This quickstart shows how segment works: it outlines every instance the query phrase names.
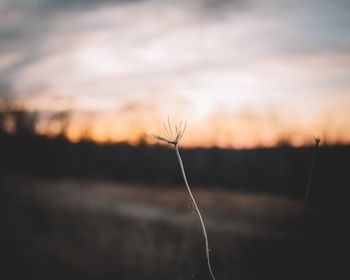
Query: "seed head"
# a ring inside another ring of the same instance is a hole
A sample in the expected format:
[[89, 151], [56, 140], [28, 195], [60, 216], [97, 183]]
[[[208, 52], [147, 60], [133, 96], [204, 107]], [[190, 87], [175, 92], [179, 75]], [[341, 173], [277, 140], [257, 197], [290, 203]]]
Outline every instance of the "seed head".
[[154, 139], [161, 142], [174, 145], [176, 147], [183, 136], [187, 125], [187, 121], [184, 122], [180, 121], [179, 125], [176, 125], [172, 126], [170, 122], [169, 118], [166, 120], [168, 121], [163, 123], [164, 131], [163, 130], [163, 135], [159, 135], [154, 133], [148, 134], [146, 134], [146, 136]]

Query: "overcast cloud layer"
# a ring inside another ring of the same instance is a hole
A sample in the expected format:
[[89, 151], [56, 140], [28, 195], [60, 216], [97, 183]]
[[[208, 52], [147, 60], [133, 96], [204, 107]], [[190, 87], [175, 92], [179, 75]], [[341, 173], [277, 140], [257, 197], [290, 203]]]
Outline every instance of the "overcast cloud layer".
[[145, 100], [155, 97], [174, 100], [186, 100], [199, 115], [204, 115], [220, 105], [235, 109], [243, 107], [271, 107], [287, 108], [305, 114], [313, 112], [317, 115], [332, 111], [345, 112], [350, 104], [350, 2], [345, 0], [326, 1], [296, 0], [269, 1], [247, 0], [227, 1], [201, 0], [195, 1], [147, 0], [143, 1], [111, 0], [7, 0], [0, 3], [0, 81], [2, 94], [10, 94], [24, 97], [40, 92], [40, 97], [49, 101], [52, 97], [75, 98], [79, 107], [91, 110], [112, 110], [124, 102], [132, 100]]

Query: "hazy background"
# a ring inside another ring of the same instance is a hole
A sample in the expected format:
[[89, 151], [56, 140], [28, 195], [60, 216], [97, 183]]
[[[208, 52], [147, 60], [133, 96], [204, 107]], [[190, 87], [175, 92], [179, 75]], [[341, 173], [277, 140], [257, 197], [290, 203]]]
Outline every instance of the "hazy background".
[[[191, 131], [184, 139], [184, 144], [194, 146], [249, 147], [274, 145], [282, 139], [299, 146], [312, 141], [312, 135], [323, 136], [324, 141], [346, 143], [350, 142], [350, 134], [347, 124], [350, 102], [350, 38], [348, 29], [350, 22], [350, 3], [345, 0], [295, 1], [281, 0], [259, 1], [255, 0], [219, 1], [208, 0], [184, 1], [103, 1], [11, 0], [0, 3], [0, 74], [1, 96], [8, 99], [14, 99], [27, 109], [42, 112], [69, 111], [71, 120], [66, 132], [69, 138], [76, 141], [84, 135], [84, 125], [91, 127], [88, 137], [98, 141], [137, 141], [144, 132], [159, 128], [162, 120], [168, 116], [188, 120]], [[38, 133], [56, 135], [59, 129], [57, 124], [48, 124], [47, 117], [43, 116], [35, 128]]]
[[[350, 105], [350, 1], [338, 0], [268, 0], [125, 1], [119, 0], [0, 0], [0, 280], [58, 279], [185, 280], [210, 280], [206, 264], [203, 238], [197, 216], [193, 212], [172, 147], [158, 145], [145, 137], [145, 133], [160, 132], [169, 115], [172, 123], [187, 119], [188, 123], [180, 148], [187, 174], [207, 226], [214, 272], [218, 280], [295, 280], [348, 279], [348, 232], [346, 228], [350, 212], [348, 200], [350, 153], [349, 109]], [[308, 184], [312, 188], [308, 201], [303, 200]], [[314, 136], [321, 137], [321, 146], [315, 149]]]

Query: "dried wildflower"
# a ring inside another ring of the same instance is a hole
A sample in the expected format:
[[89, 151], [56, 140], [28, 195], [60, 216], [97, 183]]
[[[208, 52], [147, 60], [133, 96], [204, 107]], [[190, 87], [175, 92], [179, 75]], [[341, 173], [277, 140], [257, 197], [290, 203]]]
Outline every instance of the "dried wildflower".
[[145, 135], [161, 142], [174, 145], [179, 164], [180, 166], [184, 181], [195, 209], [198, 215], [201, 225], [205, 241], [205, 246], [208, 269], [213, 280], [216, 280], [212, 270], [209, 253], [210, 252], [208, 238], [207, 233], [203, 219], [201, 213], [188, 183], [183, 164], [182, 160], [180, 155], [178, 146], [179, 142], [183, 136], [187, 125], [187, 122], [184, 123], [180, 122], [179, 126], [175, 125], [172, 129], [169, 118], [168, 119], [166, 124], [164, 121], [164, 135], [162, 136], [154, 133]]
[[174, 130], [171, 125], [168, 117], [167, 123], [163, 122], [164, 130], [164, 134], [163, 136], [153, 133], [145, 135], [149, 137], [164, 143], [175, 145], [176, 147], [183, 136], [187, 125], [187, 120], [183, 125], [182, 120], [177, 127], [177, 125], [174, 126]]

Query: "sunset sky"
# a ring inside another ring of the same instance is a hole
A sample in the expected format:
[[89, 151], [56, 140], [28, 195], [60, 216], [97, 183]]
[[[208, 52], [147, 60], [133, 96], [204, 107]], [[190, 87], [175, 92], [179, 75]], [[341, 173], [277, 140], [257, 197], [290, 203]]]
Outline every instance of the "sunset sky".
[[[146, 132], [159, 132], [163, 121], [169, 116], [174, 122], [185, 118], [188, 122], [188, 129], [183, 140], [183, 145], [194, 146], [249, 147], [272, 146], [287, 139], [294, 145], [309, 144], [316, 135], [330, 142], [350, 143], [350, 1], [344, 0], [182, 0], [73, 0], [69, 1], [51, 0], [1, 0], [0, 5], [0, 98], [19, 100], [28, 110], [38, 110], [43, 113], [70, 110], [71, 116], [67, 133], [72, 140], [79, 140], [84, 133], [96, 141], [135, 141]], [[54, 135], [60, 124], [47, 121], [44, 116], [38, 124], [37, 132]]]

